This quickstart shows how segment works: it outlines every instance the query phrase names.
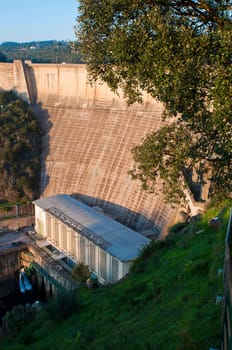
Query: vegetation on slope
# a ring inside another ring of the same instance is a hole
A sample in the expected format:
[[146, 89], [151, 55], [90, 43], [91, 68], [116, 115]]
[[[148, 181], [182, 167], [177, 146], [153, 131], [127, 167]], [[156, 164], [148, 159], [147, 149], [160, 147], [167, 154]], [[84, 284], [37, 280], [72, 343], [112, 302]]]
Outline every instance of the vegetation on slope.
[[21, 199], [26, 200], [31, 200], [38, 194], [40, 173], [40, 163], [41, 141], [42, 134], [38, 123], [33, 113], [26, 102], [17, 97], [15, 93], [10, 92], [0, 92], [0, 198], [12, 201]]
[[[74, 303], [75, 307], [73, 313], [69, 317], [63, 312], [71, 299], [61, 300], [60, 304], [53, 305], [53, 309], [40, 314], [30, 325], [23, 324], [23, 329], [15, 334], [10, 341], [3, 343], [1, 349], [16, 350], [30, 349], [35, 350], [81, 349], [96, 350], [116, 350], [120, 349], [131, 350], [189, 350], [215, 348], [219, 348], [221, 333], [221, 304], [216, 304], [216, 295], [222, 295], [223, 289], [223, 279], [218, 270], [223, 267], [224, 251], [224, 241], [229, 211], [222, 207], [211, 207], [201, 221], [173, 227], [170, 235], [165, 240], [153, 242], [140, 254], [127, 278], [114, 285], [92, 290], [82, 289], [77, 291], [78, 306]], [[220, 228], [217, 232], [208, 225], [208, 220], [218, 215], [222, 223]], [[230, 202], [223, 205], [229, 207]]]

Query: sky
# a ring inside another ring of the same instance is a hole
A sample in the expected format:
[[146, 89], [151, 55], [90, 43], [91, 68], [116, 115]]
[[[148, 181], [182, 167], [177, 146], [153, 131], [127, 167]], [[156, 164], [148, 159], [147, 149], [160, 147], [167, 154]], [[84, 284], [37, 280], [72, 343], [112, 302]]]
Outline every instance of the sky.
[[21, 42], [37, 41], [56, 40], [75, 40], [74, 26], [76, 23], [78, 0], [0, 0], [0, 43], [8, 41]]

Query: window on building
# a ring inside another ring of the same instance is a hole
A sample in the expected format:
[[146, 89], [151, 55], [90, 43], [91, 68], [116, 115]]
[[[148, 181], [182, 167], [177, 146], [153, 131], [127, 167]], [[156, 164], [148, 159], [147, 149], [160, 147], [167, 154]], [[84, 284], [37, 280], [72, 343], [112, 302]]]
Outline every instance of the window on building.
[[46, 214], [46, 233], [48, 238], [51, 239], [52, 239], [51, 224], [51, 217], [47, 212]]
[[55, 243], [58, 247], [60, 245], [59, 238], [59, 225], [57, 219], [53, 218], [53, 225], [54, 235]]
[[119, 270], [119, 261], [115, 258], [112, 257], [111, 260], [111, 282], [113, 283], [117, 281], [118, 280]]
[[86, 256], [85, 251], [85, 237], [84, 239], [81, 235], [80, 237], [80, 239], [79, 244], [80, 242], [79, 249], [79, 254], [80, 258], [79, 256], [81, 262], [85, 263], [85, 254]]
[[61, 224], [61, 228], [62, 244], [62, 249], [66, 251], [68, 250], [68, 233], [67, 226], [63, 224]]
[[100, 277], [104, 279], [106, 281], [107, 276], [106, 261], [106, 253], [101, 249], [99, 249], [99, 258], [100, 256], [99, 263], [99, 273]]
[[77, 250], [79, 243], [79, 235], [71, 229], [69, 229], [70, 239], [70, 252], [73, 257], [78, 258], [78, 248]]
[[44, 225], [43, 221], [38, 218], [37, 217], [37, 222], [36, 224], [38, 233], [39, 233], [44, 236], [45, 234], [44, 229]]
[[90, 243], [89, 246], [89, 265], [92, 271], [93, 270], [95, 272], [97, 271], [96, 256], [96, 246], [92, 243]]

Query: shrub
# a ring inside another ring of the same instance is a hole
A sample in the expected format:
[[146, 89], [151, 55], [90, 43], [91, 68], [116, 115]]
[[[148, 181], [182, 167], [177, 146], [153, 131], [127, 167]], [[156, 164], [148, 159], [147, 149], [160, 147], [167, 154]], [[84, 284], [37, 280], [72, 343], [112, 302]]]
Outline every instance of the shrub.
[[27, 346], [31, 344], [36, 340], [33, 330], [29, 326], [28, 328], [26, 327], [27, 328], [23, 329], [21, 333], [19, 338], [21, 342], [22, 343]]
[[84, 263], [80, 262], [75, 266], [74, 267], [72, 271], [72, 275], [74, 279], [79, 281], [82, 282], [86, 282], [88, 278], [89, 278], [91, 274], [89, 268]]
[[0, 165], [0, 191], [2, 197], [12, 200], [24, 199], [31, 200], [38, 194], [40, 174], [40, 158], [42, 138], [42, 131], [32, 111], [26, 102], [17, 97], [17, 95], [12, 91], [0, 92], [0, 103], [1, 107], [0, 114]]
[[181, 231], [187, 226], [190, 224], [187, 222], [180, 222], [176, 224], [170, 228], [169, 233], [169, 234], [173, 234], [177, 233]]
[[30, 322], [31, 322], [34, 317], [34, 313], [31, 310], [31, 308], [27, 308], [27, 306], [22, 305], [18, 305], [13, 307], [11, 311], [6, 312], [5, 316], [3, 318], [3, 328], [11, 338], [12, 334], [13, 335], [17, 334], [24, 326]]
[[72, 312], [76, 311], [79, 305], [79, 301], [75, 291], [69, 291], [71, 292], [59, 293], [51, 299], [47, 305], [47, 311], [50, 319], [62, 320], [64, 318], [68, 317]]

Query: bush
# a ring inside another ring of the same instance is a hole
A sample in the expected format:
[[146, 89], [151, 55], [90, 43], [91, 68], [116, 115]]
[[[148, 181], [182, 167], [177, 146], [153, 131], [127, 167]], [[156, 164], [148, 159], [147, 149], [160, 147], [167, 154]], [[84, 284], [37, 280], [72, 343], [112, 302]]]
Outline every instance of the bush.
[[31, 200], [37, 196], [39, 188], [40, 170], [40, 159], [42, 139], [42, 131], [32, 111], [26, 102], [22, 100], [12, 91], [0, 92], [0, 137], [1, 141], [0, 146], [0, 193], [2, 197], [11, 200], [15, 200], [22, 199]]
[[83, 262], [79, 263], [75, 266], [74, 267], [72, 271], [72, 275], [75, 280], [82, 282], [86, 282], [88, 278], [89, 278], [91, 274], [89, 269]]
[[20, 338], [19, 338], [21, 342], [22, 343], [27, 346], [31, 344], [36, 340], [33, 330], [30, 327], [23, 329], [20, 335]]
[[24, 326], [30, 322], [31, 322], [34, 317], [34, 313], [30, 310], [32, 309], [26, 306], [22, 305], [18, 305], [13, 307], [11, 311], [6, 312], [6, 313], [2, 320], [3, 320], [3, 328], [11, 338], [12, 334], [13, 335], [17, 334]]
[[130, 272], [144, 272], [146, 265], [147, 261], [152, 257], [155, 257], [156, 253], [163, 249], [169, 248], [173, 248], [176, 244], [174, 238], [169, 236], [168, 235], [165, 239], [152, 241], [141, 250], [138, 256], [134, 261], [131, 267]]
[[177, 233], [181, 231], [187, 226], [190, 224], [187, 222], [180, 222], [176, 224], [170, 228], [169, 233], [169, 234], [173, 234]]
[[77, 310], [80, 303], [76, 294], [75, 291], [69, 291], [71, 292], [59, 293], [50, 300], [47, 306], [47, 310], [49, 317], [49, 318], [58, 320], [62, 320], [62, 319], [67, 317], [73, 312]]

